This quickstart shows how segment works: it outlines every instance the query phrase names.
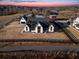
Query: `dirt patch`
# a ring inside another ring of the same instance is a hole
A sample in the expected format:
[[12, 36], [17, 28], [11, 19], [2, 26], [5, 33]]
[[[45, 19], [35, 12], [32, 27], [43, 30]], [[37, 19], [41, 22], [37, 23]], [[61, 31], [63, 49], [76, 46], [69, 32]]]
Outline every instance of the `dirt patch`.
[[50, 33], [45, 33], [41, 34], [37, 33], [21, 33], [22, 29], [23, 31], [24, 25], [19, 24], [19, 21], [15, 21], [11, 23], [7, 26], [1, 30], [0, 31], [0, 39], [35, 39], [39, 38], [44, 39], [42, 38], [51, 39], [66, 39], [67, 40], [68, 39], [66, 35], [62, 32], [58, 32]]

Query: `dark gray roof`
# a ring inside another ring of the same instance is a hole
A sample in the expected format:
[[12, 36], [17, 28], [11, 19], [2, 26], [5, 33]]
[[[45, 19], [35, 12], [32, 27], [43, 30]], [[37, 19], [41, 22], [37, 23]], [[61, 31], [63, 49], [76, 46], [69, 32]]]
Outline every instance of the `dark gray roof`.
[[29, 29], [34, 30], [35, 26], [36, 28], [37, 22], [35, 21], [30, 21], [30, 19], [27, 23], [27, 25], [31, 28]]
[[28, 17], [28, 20], [39, 22], [37, 21], [49, 21], [49, 18], [40, 18], [32, 17]]
[[26, 18], [29, 18], [25, 15], [21, 16], [27, 21], [28, 19]]
[[40, 23], [43, 28], [44, 31], [48, 30], [48, 27], [51, 25], [53, 25], [53, 23], [49, 21], [51, 20], [47, 18], [35, 18], [31, 17], [29, 18], [28, 19], [28, 20], [26, 24], [30, 27], [30, 30], [34, 30], [36, 26], [36, 25]]

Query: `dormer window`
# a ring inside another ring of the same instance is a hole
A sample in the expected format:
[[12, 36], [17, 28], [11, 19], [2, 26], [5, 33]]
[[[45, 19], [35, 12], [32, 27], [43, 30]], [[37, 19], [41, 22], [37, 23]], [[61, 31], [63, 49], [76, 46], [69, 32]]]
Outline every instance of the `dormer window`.
[[39, 25], [38, 27], [38, 33], [42, 32], [41, 31], [41, 27]]
[[27, 24], [24, 29], [25, 32], [29, 32], [30, 30], [29, 26]]
[[26, 24], [26, 20], [23, 16], [20, 21], [20, 24]]
[[55, 26], [51, 25], [49, 27], [49, 32], [54, 32], [54, 27]]
[[39, 22], [38, 25], [37, 25], [35, 30], [37, 34], [38, 33], [43, 33], [43, 28]]

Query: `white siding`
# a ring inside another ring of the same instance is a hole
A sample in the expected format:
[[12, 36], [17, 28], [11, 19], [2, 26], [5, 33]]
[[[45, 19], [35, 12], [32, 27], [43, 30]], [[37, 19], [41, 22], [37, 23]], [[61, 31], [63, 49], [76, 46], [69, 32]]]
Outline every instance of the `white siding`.
[[79, 24], [79, 17], [77, 17], [73, 22], [72, 26], [73, 26], [77, 29], [79, 29], [79, 27], [76, 26], [76, 24]]
[[79, 17], [77, 17], [73, 22], [73, 27], [75, 24], [79, 24]]
[[21, 22], [26, 23], [26, 20], [22, 17], [20, 21], [20, 25], [21, 24], [23, 23]]
[[31, 30], [32, 33], [36, 33], [36, 31], [35, 30]]

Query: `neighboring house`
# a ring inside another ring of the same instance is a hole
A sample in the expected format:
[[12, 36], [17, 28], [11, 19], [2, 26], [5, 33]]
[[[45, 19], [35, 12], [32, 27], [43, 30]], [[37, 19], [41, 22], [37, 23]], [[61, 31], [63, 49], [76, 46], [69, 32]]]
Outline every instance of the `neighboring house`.
[[73, 22], [72, 26], [73, 25], [76, 29], [79, 29], [79, 17], [77, 17]]
[[42, 14], [38, 14], [34, 16], [37, 18], [44, 18], [46, 17]]
[[53, 22], [50, 22], [49, 19], [43, 18], [29, 18], [29, 20], [27, 22], [25, 27], [24, 28], [24, 32], [28, 32], [37, 33], [41, 33], [54, 32], [54, 26]]
[[59, 13], [53, 12], [49, 14], [48, 17], [49, 18], [55, 20], [53, 19], [57, 19], [55, 18], [59, 15], [57, 14]]
[[32, 14], [29, 14], [26, 16], [31, 17], [32, 17]]
[[24, 17], [23, 15], [20, 21], [20, 24], [26, 24], [27, 20], [27, 18], [24, 14]]

